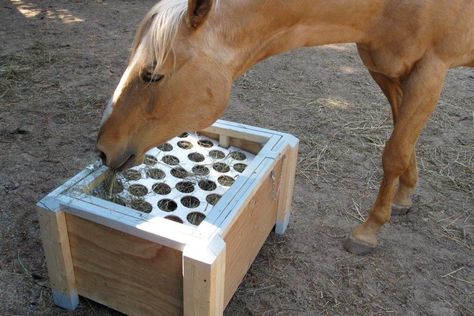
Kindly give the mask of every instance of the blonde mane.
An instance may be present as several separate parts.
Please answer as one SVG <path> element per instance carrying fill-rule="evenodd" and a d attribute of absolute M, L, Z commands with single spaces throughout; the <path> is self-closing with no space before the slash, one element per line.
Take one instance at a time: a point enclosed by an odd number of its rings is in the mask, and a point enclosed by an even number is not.
<path fill-rule="evenodd" d="M 179 27 L 187 10 L 188 4 L 188 0 L 161 0 L 148 12 L 140 24 L 133 43 L 130 61 L 135 60 L 140 67 L 149 67 L 153 65 L 155 71 L 164 63 L 170 52 L 172 52 L 172 46 Z"/>

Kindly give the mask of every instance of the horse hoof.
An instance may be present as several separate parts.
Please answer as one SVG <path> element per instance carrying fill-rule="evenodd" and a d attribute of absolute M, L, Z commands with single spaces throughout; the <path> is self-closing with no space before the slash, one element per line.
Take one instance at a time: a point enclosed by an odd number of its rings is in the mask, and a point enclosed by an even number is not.
<path fill-rule="evenodd" d="M 344 249 L 351 253 L 358 255 L 365 255 L 370 253 L 377 247 L 375 246 L 370 244 L 356 239 L 351 235 L 353 234 L 349 234 L 343 244 Z"/>
<path fill-rule="evenodd" d="M 410 211 L 411 207 L 407 206 L 403 206 L 395 204 L 392 203 L 392 210 L 391 215 L 394 216 L 401 216 L 405 215 Z"/>

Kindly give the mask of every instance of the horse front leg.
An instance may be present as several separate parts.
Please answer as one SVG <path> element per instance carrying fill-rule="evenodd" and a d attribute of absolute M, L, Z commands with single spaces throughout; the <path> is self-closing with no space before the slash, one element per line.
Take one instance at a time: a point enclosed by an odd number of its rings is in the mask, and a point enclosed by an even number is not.
<path fill-rule="evenodd" d="M 407 214 L 412 205 L 412 201 L 411 197 L 416 187 L 418 179 L 417 161 L 416 158 L 415 147 L 413 147 L 409 164 L 409 166 L 405 172 L 399 177 L 398 187 L 392 202 L 392 215 L 403 215 Z"/>
<path fill-rule="evenodd" d="M 415 148 L 414 146 L 413 148 L 409 165 L 405 172 L 399 177 L 398 187 L 392 202 L 392 215 L 405 215 L 412 206 L 411 196 L 416 187 L 418 176 Z M 379 86 L 389 102 L 391 107 L 394 126 L 397 123 L 402 102 L 403 96 L 403 92 L 400 81 L 396 79 L 388 77 L 382 74 L 368 70 L 374 80 Z M 364 63 L 367 63 L 368 55 L 366 51 L 358 50 Z"/>
<path fill-rule="evenodd" d="M 383 225 L 390 220 L 391 215 L 392 203 L 396 194 L 399 179 L 407 170 L 416 158 L 414 152 L 416 142 L 423 128 L 436 107 L 444 82 L 447 70 L 447 66 L 435 54 L 429 53 L 416 64 L 408 77 L 402 83 L 403 96 L 392 135 L 386 144 L 383 156 L 383 177 L 377 198 L 365 222 L 355 228 L 344 243 L 345 249 L 355 254 L 365 254 L 373 250 L 378 245 L 377 235 Z M 403 181 L 409 179 L 414 174 L 409 174 L 401 183 L 404 191 Z"/>

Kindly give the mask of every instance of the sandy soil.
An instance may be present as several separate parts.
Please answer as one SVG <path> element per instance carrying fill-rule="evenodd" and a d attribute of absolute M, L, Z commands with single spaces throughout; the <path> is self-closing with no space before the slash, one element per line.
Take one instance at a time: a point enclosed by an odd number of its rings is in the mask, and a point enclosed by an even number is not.
<path fill-rule="evenodd" d="M 388 104 L 358 59 L 353 45 L 333 45 L 293 52 L 262 62 L 236 82 L 229 109 L 223 118 L 292 133 L 302 140 L 294 200 L 294 212 L 288 232 L 282 239 L 271 235 L 226 310 L 226 315 L 311 315 L 322 314 L 474 315 L 474 216 L 472 212 L 474 205 L 474 71 L 470 69 L 451 70 L 438 109 L 418 143 L 420 182 L 412 211 L 406 216 L 394 219 L 382 230 L 380 247 L 370 256 L 356 257 L 344 251 L 341 244 L 345 234 L 365 216 L 375 196 L 381 175 L 381 152 L 391 129 Z M 79 307 L 73 314 L 52 305 L 34 205 L 43 196 L 96 158 L 94 144 L 102 109 L 123 71 L 135 28 L 140 18 L 154 1 L 12 1 L 1 0 L 0 8 L 0 315 L 114 315 L 119 313 L 83 298 Z"/>

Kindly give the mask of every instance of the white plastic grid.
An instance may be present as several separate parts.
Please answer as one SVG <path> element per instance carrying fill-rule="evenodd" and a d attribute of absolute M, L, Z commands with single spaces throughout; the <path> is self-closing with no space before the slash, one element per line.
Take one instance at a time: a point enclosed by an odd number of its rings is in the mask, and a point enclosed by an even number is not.
<path fill-rule="evenodd" d="M 130 169 L 140 172 L 141 179 L 136 180 L 126 179 L 127 172 L 118 174 L 118 180 L 123 184 L 124 190 L 116 195 L 129 207 L 133 208 L 132 201 L 136 200 L 148 202 L 152 208 L 150 214 L 175 220 L 194 227 L 201 222 L 214 206 L 205 199 L 212 194 L 222 196 L 231 186 L 222 185 L 218 178 L 228 176 L 235 180 L 243 170 L 236 170 L 239 164 L 249 165 L 256 155 L 235 147 L 222 148 L 217 141 L 195 133 L 186 133 L 169 141 L 166 145 L 151 149 L 145 156 L 145 163 Z M 134 196 L 129 192 L 129 188 L 136 185 L 144 185 L 149 193 L 141 197 Z M 169 211 L 163 211 L 157 203 L 166 199 L 172 200 L 176 205 L 176 209 Z M 199 199 L 199 207 L 187 207 L 181 202 L 182 198 L 190 196 Z M 155 184 L 163 183 L 169 186 L 171 190 L 168 194 L 159 194 L 153 191 Z M 180 192 L 176 186 L 181 182 L 191 182 L 193 187 L 192 192 L 186 193 Z M 189 174 L 184 178 L 178 178 L 171 173 L 174 168 L 183 168 Z M 165 175 L 162 179 L 151 179 L 149 172 L 154 169 L 160 169 Z M 202 190 L 199 185 L 201 180 L 214 182 L 215 186 L 212 190 Z M 197 166 L 205 166 L 210 172 L 206 175 L 195 174 L 192 168 Z M 162 160 L 167 156 L 173 156 L 179 160 L 179 164 L 171 165 Z M 229 171 L 220 172 L 215 169 L 216 164 L 223 163 L 228 166 Z M 197 162 L 190 159 L 189 154 L 200 153 L 202 161 Z M 211 152 L 216 150 L 221 153 L 219 157 L 211 156 Z M 172 145 L 172 149 L 163 147 L 168 147 Z M 147 160 L 151 162 L 146 164 Z"/>

